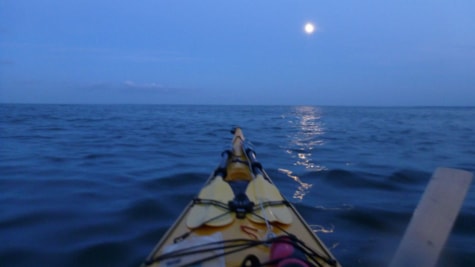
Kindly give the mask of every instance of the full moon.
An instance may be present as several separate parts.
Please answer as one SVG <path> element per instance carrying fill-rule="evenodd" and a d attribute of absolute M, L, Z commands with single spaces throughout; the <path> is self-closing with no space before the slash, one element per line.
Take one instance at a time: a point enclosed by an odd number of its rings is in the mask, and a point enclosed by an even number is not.
<path fill-rule="evenodd" d="M 312 34 L 315 30 L 315 26 L 311 23 L 306 23 L 304 27 L 305 32 L 308 34 Z"/>

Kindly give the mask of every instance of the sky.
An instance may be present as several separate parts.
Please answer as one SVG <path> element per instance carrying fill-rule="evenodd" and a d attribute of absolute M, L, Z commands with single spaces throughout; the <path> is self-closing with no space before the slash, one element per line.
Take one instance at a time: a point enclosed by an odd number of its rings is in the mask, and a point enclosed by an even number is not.
<path fill-rule="evenodd" d="M 107 0 L 32 0 L 28 1 L 0 0 L 0 103 L 125 104 L 209 104 L 232 105 L 326 105 L 375 106 L 475 106 L 475 0 L 358 1 L 248 0 L 234 1 L 151 0 L 129 1 Z M 316 30 L 310 35 L 303 30 L 306 23 L 312 23 Z"/>

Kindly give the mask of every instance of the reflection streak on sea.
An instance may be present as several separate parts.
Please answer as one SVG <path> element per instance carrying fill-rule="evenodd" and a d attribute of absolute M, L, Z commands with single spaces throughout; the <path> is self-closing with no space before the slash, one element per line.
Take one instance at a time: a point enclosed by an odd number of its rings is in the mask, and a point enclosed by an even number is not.
<path fill-rule="evenodd" d="M 302 182 L 298 176 L 294 175 L 292 175 L 292 171 L 286 169 L 280 168 L 279 167 L 278 171 L 283 173 L 287 175 L 288 177 L 292 179 L 299 184 L 299 185 L 293 196 L 293 198 L 301 200 L 303 200 L 304 197 L 308 191 L 312 186 L 312 184 Z"/>
<path fill-rule="evenodd" d="M 290 122 L 294 134 L 290 135 L 290 143 L 286 151 L 292 158 L 296 160 L 294 163 L 295 166 L 303 166 L 306 170 L 317 171 L 321 171 L 326 169 L 326 167 L 315 163 L 313 156 L 313 151 L 316 147 L 324 145 L 323 136 L 325 134 L 325 130 L 322 125 L 321 118 L 321 112 L 318 107 L 305 106 L 295 107 L 293 118 Z M 285 174 L 290 178 L 299 184 L 299 185 L 293 196 L 296 199 L 302 200 L 312 186 L 312 184 L 301 181 L 301 179 L 291 171 L 286 169 L 280 168 L 279 171 Z"/>

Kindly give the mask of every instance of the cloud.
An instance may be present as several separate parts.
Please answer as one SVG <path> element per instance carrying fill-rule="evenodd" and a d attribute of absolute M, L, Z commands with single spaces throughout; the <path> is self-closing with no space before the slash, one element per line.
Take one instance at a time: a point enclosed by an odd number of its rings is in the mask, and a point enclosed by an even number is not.
<path fill-rule="evenodd" d="M 112 47 L 98 46 L 86 46 L 68 45 L 44 43 L 5 41 L 0 40 L 0 51 L 5 51 L 4 59 L 0 58 L 0 65 L 8 65 L 4 63 L 7 53 L 11 57 L 14 55 L 27 54 L 35 50 L 35 56 L 31 58 L 25 59 L 25 62 L 33 62 L 41 57 L 52 58 L 58 61 L 62 61 L 64 65 L 69 65 L 70 62 L 75 61 L 79 67 L 82 63 L 90 66 L 107 66 L 107 64 L 116 64 L 121 61 L 121 66 L 127 66 L 130 64 L 145 64 L 158 65 L 178 63 L 179 64 L 196 62 L 202 60 L 179 51 L 156 49 L 149 50 L 137 49 L 121 49 Z M 141 68 L 145 65 L 139 65 Z"/>
<path fill-rule="evenodd" d="M 122 83 L 128 88 L 134 89 L 145 90 L 167 90 L 167 88 L 160 84 L 152 82 L 153 83 L 137 83 L 133 81 L 128 80 Z"/>
<path fill-rule="evenodd" d="M 123 59 L 130 61 L 142 63 L 159 62 L 186 62 L 198 60 L 198 58 L 193 57 L 185 55 L 179 52 L 173 51 L 132 51 L 125 55 L 124 56 Z"/>
<path fill-rule="evenodd" d="M 92 91 L 105 91 L 111 93 L 127 93 L 150 94 L 174 94 L 189 93 L 195 89 L 191 88 L 173 87 L 168 86 L 155 82 L 136 82 L 131 80 L 127 80 L 123 82 L 101 82 L 83 83 L 73 87 L 81 90 Z"/>
<path fill-rule="evenodd" d="M 43 49 L 46 48 L 53 52 L 58 53 L 87 55 L 109 59 L 123 60 L 124 61 L 142 63 L 171 62 L 180 62 L 197 60 L 197 58 L 185 55 L 177 51 L 159 50 L 124 50 L 105 47 L 93 47 L 71 46 L 44 45 Z"/>
<path fill-rule="evenodd" d="M 194 88 L 179 87 L 173 86 L 164 85 L 159 83 L 153 82 L 145 83 L 141 83 L 130 80 L 126 80 L 120 85 L 115 88 L 125 92 L 135 94 L 150 95 L 172 95 L 179 96 L 188 95 L 192 95 L 198 91 L 202 91 L 201 90 Z"/>
<path fill-rule="evenodd" d="M 6 59 L 4 60 L 0 59 L 0 65 L 5 65 L 3 66 L 8 65 L 13 65 L 16 63 L 12 60 L 6 60 Z"/>

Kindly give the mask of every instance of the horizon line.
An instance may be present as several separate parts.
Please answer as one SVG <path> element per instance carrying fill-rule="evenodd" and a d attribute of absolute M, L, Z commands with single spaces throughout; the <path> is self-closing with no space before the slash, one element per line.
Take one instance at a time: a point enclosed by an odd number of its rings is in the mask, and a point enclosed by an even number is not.
<path fill-rule="evenodd" d="M 403 104 L 385 105 L 363 104 L 219 104 L 187 103 L 69 103 L 27 102 L 0 102 L 0 105 L 85 105 L 98 105 L 96 106 L 105 105 L 113 106 L 126 105 L 133 105 L 138 106 L 142 105 L 147 106 L 270 106 L 268 107 L 277 106 L 303 106 L 326 107 L 355 107 L 378 108 L 452 108 L 475 108 L 475 105 L 450 105 L 446 104 L 442 105 L 441 104 L 435 105 L 425 105 Z"/>

